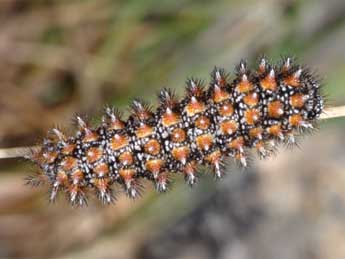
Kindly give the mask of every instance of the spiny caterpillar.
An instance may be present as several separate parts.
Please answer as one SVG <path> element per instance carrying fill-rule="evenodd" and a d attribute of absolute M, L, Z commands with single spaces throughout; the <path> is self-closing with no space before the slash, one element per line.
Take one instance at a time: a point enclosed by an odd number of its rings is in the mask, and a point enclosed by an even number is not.
<path fill-rule="evenodd" d="M 247 166 L 248 152 L 253 148 L 262 159 L 272 154 L 277 143 L 294 144 L 296 136 L 313 128 L 323 110 L 323 98 L 320 92 L 320 84 L 316 78 L 307 68 L 294 64 L 291 58 L 285 58 L 277 65 L 271 65 L 262 57 L 256 71 L 250 71 L 243 60 L 236 68 L 235 77 L 231 82 L 226 70 L 216 67 L 211 74 L 211 80 L 206 90 L 202 81 L 192 78 L 187 80 L 185 96 L 179 101 L 171 89 L 162 89 L 158 95 L 159 105 L 155 112 L 147 103 L 140 100 L 134 100 L 131 106 L 131 114 L 127 120 L 123 120 L 120 112 L 112 108 L 106 108 L 101 125 L 95 128 L 90 127 L 82 118 L 77 117 L 79 128 L 74 137 L 67 137 L 59 130 L 54 128 L 37 151 L 33 151 L 30 157 L 44 172 L 35 177 L 29 177 L 28 181 L 35 185 L 41 182 L 42 177 L 50 184 L 50 200 L 54 201 L 59 192 L 65 192 L 72 205 L 83 206 L 87 200 L 87 193 L 93 193 L 104 203 L 111 203 L 115 200 L 114 191 L 121 186 L 129 197 L 136 198 L 141 191 L 140 179 L 144 178 L 153 182 L 157 191 L 162 192 L 166 191 L 171 173 L 182 173 L 188 185 L 195 185 L 198 175 L 198 166 L 205 165 L 211 167 L 215 177 L 220 178 L 223 174 L 223 162 L 225 157 L 233 157 L 243 168 Z"/>

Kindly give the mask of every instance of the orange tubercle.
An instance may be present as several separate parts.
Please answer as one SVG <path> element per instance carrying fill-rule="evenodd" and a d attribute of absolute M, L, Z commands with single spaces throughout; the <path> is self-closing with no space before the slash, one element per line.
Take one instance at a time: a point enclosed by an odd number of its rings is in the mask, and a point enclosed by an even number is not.
<path fill-rule="evenodd" d="M 201 135 L 197 137 L 196 138 L 196 143 L 198 147 L 200 150 L 204 150 L 206 151 L 210 149 L 213 143 L 213 136 L 209 134 L 203 134 L 205 135 Z"/>
<path fill-rule="evenodd" d="M 136 173 L 134 169 L 120 169 L 119 171 L 119 175 L 122 176 L 120 177 L 126 181 L 130 180 L 134 177 L 135 173 Z"/>
<path fill-rule="evenodd" d="M 284 114 L 283 105 L 280 101 L 274 101 L 268 104 L 268 113 L 269 117 L 274 118 L 279 118 Z"/>
<path fill-rule="evenodd" d="M 127 136 L 119 134 L 116 134 L 112 137 L 111 142 L 111 146 L 112 150 L 118 150 L 128 145 L 129 143 Z"/>
<path fill-rule="evenodd" d="M 146 143 L 144 147 L 145 151 L 146 152 L 152 155 L 158 155 L 160 151 L 161 147 L 160 149 L 160 144 L 157 139 L 152 139 L 150 140 Z"/>
<path fill-rule="evenodd" d="M 257 93 L 255 92 L 254 92 L 247 94 L 243 99 L 244 103 L 249 106 L 253 106 L 257 105 L 259 101 L 259 97 Z"/>
<path fill-rule="evenodd" d="M 246 122 L 247 124 L 252 125 L 256 123 L 260 118 L 260 114 L 258 110 L 256 109 L 250 109 L 246 111 L 245 110 L 244 116 L 246 120 Z"/>
<path fill-rule="evenodd" d="M 73 182 L 78 182 L 84 178 L 84 173 L 79 169 L 77 169 L 71 174 L 71 178 Z"/>
<path fill-rule="evenodd" d="M 95 173 L 101 176 L 103 176 L 109 173 L 109 168 L 107 164 L 106 163 L 102 163 L 98 165 L 92 170 L 95 172 Z"/>
<path fill-rule="evenodd" d="M 120 163 L 124 165 L 129 165 L 133 164 L 134 160 L 133 156 L 131 152 L 125 152 L 121 154 L 120 153 L 119 159 Z"/>
<path fill-rule="evenodd" d="M 78 163 L 78 162 L 77 158 L 75 158 L 70 156 L 65 158 L 64 159 L 61 163 L 63 169 L 67 171 L 71 170 L 77 167 Z"/>
<path fill-rule="evenodd" d="M 180 143 L 185 141 L 186 139 L 186 135 L 185 130 L 180 128 L 177 128 L 173 130 L 171 136 L 172 141 L 176 143 Z"/>
<path fill-rule="evenodd" d="M 185 108 L 186 111 L 188 116 L 191 117 L 195 115 L 204 111 L 205 111 L 206 107 L 204 103 L 199 101 L 194 97 L 192 97 L 190 102 L 189 102 Z"/>
<path fill-rule="evenodd" d="M 298 93 L 293 95 L 290 98 L 290 103 L 293 107 L 298 108 L 302 108 L 304 106 L 305 100 L 305 95 Z"/>
<path fill-rule="evenodd" d="M 182 146 L 184 147 L 178 147 L 173 149 L 172 152 L 172 156 L 178 161 L 185 163 L 190 153 L 190 149 L 186 146 Z"/>
<path fill-rule="evenodd" d="M 155 175 L 157 175 L 161 170 L 164 164 L 164 161 L 160 159 L 155 159 L 153 160 L 148 160 L 145 165 L 145 166 L 147 170 Z"/>
<path fill-rule="evenodd" d="M 263 130 L 261 127 L 255 127 L 257 128 L 253 128 L 249 130 L 249 133 L 250 137 L 255 138 L 260 138 L 262 136 Z"/>
<path fill-rule="evenodd" d="M 221 106 L 219 110 L 219 114 L 222 116 L 230 116 L 234 113 L 234 109 L 232 105 L 229 103 L 225 103 L 225 104 Z"/>
<path fill-rule="evenodd" d="M 226 100 L 230 98 L 230 94 L 224 89 L 217 86 L 214 89 L 213 96 L 212 98 L 215 103 L 219 103 Z"/>
<path fill-rule="evenodd" d="M 236 90 L 241 93 L 245 93 L 250 91 L 253 90 L 253 86 L 251 82 L 250 82 L 245 74 L 244 76 L 243 74 L 242 79 L 236 86 Z"/>
<path fill-rule="evenodd" d="M 72 154 L 72 153 L 74 150 L 76 146 L 75 144 L 68 144 L 63 147 L 61 152 L 63 153 L 61 154 L 68 155 Z"/>
<path fill-rule="evenodd" d="M 168 127 L 177 124 L 181 119 L 179 115 L 174 112 L 173 113 L 170 109 L 162 115 L 162 124 L 166 127 Z"/>
<path fill-rule="evenodd" d="M 282 135 L 282 131 L 281 126 L 280 124 L 275 124 L 277 125 L 273 125 L 268 128 L 267 127 L 267 132 L 271 135 L 276 137 L 280 137 Z"/>
<path fill-rule="evenodd" d="M 220 128 L 223 134 L 228 134 L 228 135 L 232 134 L 237 131 L 238 127 L 238 123 L 236 121 L 232 120 L 227 120 L 229 121 L 224 121 L 220 124 Z"/>
<path fill-rule="evenodd" d="M 273 91 L 277 90 L 277 83 L 274 74 L 274 72 L 269 73 L 271 74 L 265 75 L 267 76 L 260 81 L 260 85 L 263 90 L 268 90 Z"/>
<path fill-rule="evenodd" d="M 84 142 L 90 142 L 98 140 L 99 136 L 98 135 L 95 131 L 89 129 L 85 129 L 85 135 L 83 139 Z"/>
<path fill-rule="evenodd" d="M 124 129 L 125 127 L 125 126 L 124 122 L 117 118 L 114 118 L 116 119 L 109 124 L 109 129 L 116 130 Z"/>
<path fill-rule="evenodd" d="M 220 161 L 220 160 L 222 156 L 222 152 L 221 154 L 220 150 L 215 150 L 215 151 L 205 157 L 205 160 L 209 162 L 210 164 L 214 164 Z"/>
<path fill-rule="evenodd" d="M 197 128 L 198 127 L 200 129 L 205 130 L 209 128 L 210 124 L 211 124 L 210 119 L 205 116 L 201 116 L 196 120 L 195 124 Z"/>
<path fill-rule="evenodd" d="M 237 137 L 237 138 L 233 140 L 229 143 L 227 145 L 229 148 L 239 150 L 243 149 L 244 144 L 244 140 L 243 137 Z"/>
<path fill-rule="evenodd" d="M 285 78 L 284 79 L 284 83 L 287 85 L 294 87 L 301 87 L 302 85 L 300 80 L 301 70 L 299 70 L 297 71 L 291 75 L 290 75 Z"/>
<path fill-rule="evenodd" d="M 136 131 L 136 135 L 138 138 L 142 138 L 150 136 L 154 131 L 153 127 L 150 126 L 146 124 L 141 124 L 139 128 Z"/>
<path fill-rule="evenodd" d="M 289 117 L 289 122 L 291 126 L 300 126 L 301 124 L 302 121 L 303 123 L 303 119 L 301 115 L 299 114 L 295 114 Z"/>
<path fill-rule="evenodd" d="M 103 150 L 101 148 L 97 147 L 93 147 L 89 149 L 86 154 L 87 160 L 90 163 L 92 163 L 98 160 L 102 157 Z"/>

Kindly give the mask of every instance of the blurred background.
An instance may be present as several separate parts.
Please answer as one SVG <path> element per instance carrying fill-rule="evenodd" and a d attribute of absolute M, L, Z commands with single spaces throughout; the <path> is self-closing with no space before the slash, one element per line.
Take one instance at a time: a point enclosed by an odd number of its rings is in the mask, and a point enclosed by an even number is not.
<path fill-rule="evenodd" d="M 155 104 L 157 90 L 164 86 L 174 88 L 181 96 L 187 76 L 196 76 L 207 80 L 214 65 L 225 67 L 230 72 L 242 57 L 254 65 L 260 54 L 265 54 L 275 62 L 283 55 L 291 54 L 318 71 L 324 80 L 324 92 L 332 106 L 345 104 L 345 0 L 263 0 L 259 1 L 153 0 L 138 1 L 110 0 L 0 0 L 0 148 L 16 147 L 36 144 L 51 126 L 58 125 L 66 129 L 72 128 L 71 120 L 75 113 L 88 114 L 97 123 L 104 104 L 112 104 L 124 111 L 132 98 L 140 96 Z M 115 205 L 104 207 L 92 199 L 87 208 L 73 210 L 63 198 L 53 205 L 48 203 L 48 193 L 42 188 L 36 190 L 24 185 L 23 177 L 36 170 L 30 163 L 20 159 L 0 159 L 0 258 L 221 258 L 228 259 L 275 258 L 336 259 L 345 257 L 345 121 L 340 118 L 322 122 L 317 133 L 304 139 L 299 147 L 292 151 L 281 149 L 277 157 L 264 161 L 254 160 L 252 165 L 246 172 L 229 165 L 226 178 L 216 183 L 207 172 L 196 188 L 191 189 L 184 184 L 182 177 L 176 177 L 171 191 L 163 195 L 155 193 L 149 184 L 142 198 L 134 202 L 121 195 Z"/>

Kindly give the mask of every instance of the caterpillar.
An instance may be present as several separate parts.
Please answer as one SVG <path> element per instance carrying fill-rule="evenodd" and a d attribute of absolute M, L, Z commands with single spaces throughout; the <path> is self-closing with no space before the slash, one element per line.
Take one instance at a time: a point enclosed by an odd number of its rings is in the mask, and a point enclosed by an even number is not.
<path fill-rule="evenodd" d="M 236 67 L 233 80 L 223 68 L 214 67 L 208 87 L 202 80 L 191 78 L 186 81 L 185 95 L 179 100 L 173 90 L 164 88 L 158 94 L 159 104 L 155 111 L 146 101 L 136 99 L 131 103 L 129 117 L 125 120 L 117 109 L 110 107 L 105 108 L 105 113 L 99 126 L 92 127 L 80 117 L 76 118 L 78 126 L 75 136 L 68 137 L 58 129 L 52 129 L 38 150 L 32 151 L 29 157 L 41 170 L 37 175 L 28 177 L 27 181 L 32 184 L 49 183 L 50 189 L 50 201 L 54 201 L 59 193 L 65 193 L 72 206 L 85 206 L 89 194 L 94 195 L 104 204 L 112 203 L 115 199 L 114 193 L 120 188 L 132 199 L 140 196 L 142 189 L 141 179 L 152 181 L 157 192 L 165 192 L 170 182 L 170 176 L 175 173 L 182 174 L 188 184 L 192 186 L 196 183 L 199 176 L 198 170 L 200 166 L 207 166 L 217 179 L 224 175 L 223 165 L 225 157 L 231 157 L 241 166 L 246 167 L 249 153 L 253 150 L 262 158 L 269 157 L 280 142 L 291 146 L 296 143 L 296 137 L 315 128 L 324 107 L 324 99 L 320 91 L 320 81 L 307 67 L 297 64 L 293 58 L 283 58 L 276 66 L 271 64 L 264 58 L 260 58 L 256 70 L 250 70 L 243 59 Z"/>

